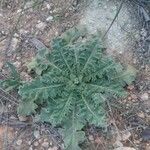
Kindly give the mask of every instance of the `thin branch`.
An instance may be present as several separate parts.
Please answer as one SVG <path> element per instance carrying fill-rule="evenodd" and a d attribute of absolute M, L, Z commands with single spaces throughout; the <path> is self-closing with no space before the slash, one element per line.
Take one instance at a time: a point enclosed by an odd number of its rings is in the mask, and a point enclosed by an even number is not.
<path fill-rule="evenodd" d="M 14 101 L 12 101 L 8 98 L 5 98 L 11 102 L 16 103 L 14 104 L 18 105 L 18 100 L 13 96 L 3 89 L 1 87 L 0 90 L 11 97 Z M 4 97 L 6 96 L 1 96 Z"/>
<path fill-rule="evenodd" d="M 104 39 L 111 28 L 119 14 L 122 8 L 123 4 L 125 1 L 126 0 L 122 0 L 122 1 L 116 14 L 114 18 L 109 27 L 103 36 L 102 39 Z"/>

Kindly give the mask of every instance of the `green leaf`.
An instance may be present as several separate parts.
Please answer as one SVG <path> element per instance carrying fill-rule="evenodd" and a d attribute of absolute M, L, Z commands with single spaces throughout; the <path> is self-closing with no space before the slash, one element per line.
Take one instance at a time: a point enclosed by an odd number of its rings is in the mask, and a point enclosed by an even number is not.
<path fill-rule="evenodd" d="M 71 120 L 68 120 L 65 124 L 64 130 L 62 131 L 63 137 L 63 139 L 65 143 L 65 150 L 81 150 L 80 146 L 79 148 L 79 143 L 83 142 L 85 139 L 85 133 L 82 131 L 81 131 L 84 125 L 83 123 L 82 125 L 81 121 L 80 123 L 76 116 L 74 110 L 70 119 Z"/>
<path fill-rule="evenodd" d="M 25 100 L 21 102 L 20 102 L 19 106 L 17 110 L 18 114 L 23 115 L 32 115 L 30 114 L 35 113 L 35 109 L 39 108 L 37 107 L 39 106 L 32 101 L 30 100 Z"/>
<path fill-rule="evenodd" d="M 11 91 L 15 89 L 18 89 L 21 84 L 21 81 L 20 76 L 16 69 L 14 65 L 8 62 L 7 61 L 6 65 L 10 70 L 10 76 L 7 78 L 1 81 L 1 82 L 0 86 L 6 90 L 7 91 Z"/>
<path fill-rule="evenodd" d="M 123 76 L 121 76 L 126 83 L 127 84 L 129 85 L 130 84 L 135 80 L 135 78 L 137 71 L 134 67 L 130 66 L 128 66 L 126 71 L 121 75 Z"/>
<path fill-rule="evenodd" d="M 57 95 L 57 91 L 59 88 L 59 87 L 63 86 L 63 84 L 57 83 L 52 83 L 52 82 L 49 77 L 49 81 L 43 82 L 45 81 L 41 81 L 45 79 L 41 78 L 40 80 L 38 79 L 37 79 L 33 81 L 29 84 L 24 84 L 24 85 L 20 87 L 19 92 L 19 93 L 22 97 L 24 99 L 34 99 L 36 100 L 40 98 L 43 99 L 48 99 L 50 97 L 55 97 Z"/>
<path fill-rule="evenodd" d="M 114 96 L 123 97 L 127 95 L 125 94 L 127 94 L 125 90 L 121 87 L 116 86 L 116 88 L 114 85 L 110 85 L 109 87 L 109 85 L 105 86 L 103 85 L 99 85 L 95 83 L 94 85 L 93 83 L 88 85 L 91 87 L 93 87 L 93 90 L 98 91 L 105 92 L 107 94 L 111 94 L 112 98 Z"/>
<path fill-rule="evenodd" d="M 61 37 L 64 41 L 65 46 L 66 45 L 71 44 L 73 44 L 73 42 L 77 41 L 81 36 L 85 36 L 87 33 L 87 29 L 83 26 L 79 26 L 75 27 L 65 32 Z"/>
<path fill-rule="evenodd" d="M 36 69 L 37 66 L 38 68 L 38 64 L 36 58 L 34 58 L 34 60 L 33 58 L 31 62 L 27 64 L 28 71 L 30 72 L 32 70 Z"/>
<path fill-rule="evenodd" d="M 14 79 L 19 79 L 20 77 L 20 76 L 16 69 L 14 65 L 8 62 L 6 64 L 10 70 L 11 72 L 11 77 L 16 78 Z"/>
<path fill-rule="evenodd" d="M 86 118 L 86 120 L 92 124 L 94 124 L 98 126 L 105 126 L 106 124 L 106 120 L 105 111 L 103 107 L 104 106 L 101 99 L 101 96 L 97 96 L 96 99 L 94 94 L 93 98 L 94 98 L 93 100 L 97 100 L 97 102 L 94 101 L 93 104 L 93 106 L 90 102 L 89 100 L 88 102 L 88 98 L 87 100 L 82 94 L 83 105 L 86 106 L 82 108 L 80 113 L 84 114 L 85 112 L 85 115 L 83 119 Z"/>

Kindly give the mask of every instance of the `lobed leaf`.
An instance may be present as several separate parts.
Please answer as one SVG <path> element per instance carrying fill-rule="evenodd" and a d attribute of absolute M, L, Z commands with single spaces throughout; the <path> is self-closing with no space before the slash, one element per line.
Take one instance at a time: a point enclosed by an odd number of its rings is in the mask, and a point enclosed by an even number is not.
<path fill-rule="evenodd" d="M 135 76 L 136 72 L 131 66 L 128 66 L 127 69 L 110 57 L 106 56 L 99 35 L 91 35 L 87 34 L 86 30 L 77 27 L 70 30 L 61 36 L 53 40 L 52 44 L 52 48 L 51 52 L 46 49 L 39 51 L 35 59 L 28 66 L 29 70 L 34 69 L 37 75 L 37 76 L 34 80 L 29 83 L 25 83 L 19 87 L 19 93 L 22 98 L 22 101 L 18 109 L 18 113 L 25 114 L 29 115 L 29 114 L 37 112 L 37 116 L 43 121 L 49 122 L 55 126 L 61 125 L 63 129 L 63 136 L 66 150 L 80 150 L 79 143 L 85 139 L 85 135 L 82 129 L 87 122 L 94 124 L 98 126 L 106 126 L 107 122 L 106 115 L 106 109 L 105 105 L 108 100 L 114 98 L 116 99 L 128 95 L 124 87 L 134 81 Z"/>

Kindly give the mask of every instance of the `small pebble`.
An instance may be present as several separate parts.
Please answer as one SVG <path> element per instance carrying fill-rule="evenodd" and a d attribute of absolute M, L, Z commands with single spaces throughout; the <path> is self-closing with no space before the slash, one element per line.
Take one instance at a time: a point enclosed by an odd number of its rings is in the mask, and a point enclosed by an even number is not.
<path fill-rule="evenodd" d="M 12 51 L 15 51 L 18 43 L 19 42 L 18 38 L 13 38 L 12 40 L 11 47 Z"/>
<path fill-rule="evenodd" d="M 19 13 L 23 10 L 21 9 L 19 9 L 18 8 L 17 13 Z"/>
<path fill-rule="evenodd" d="M 40 138 L 40 134 L 38 130 L 35 130 L 34 133 L 33 133 L 35 138 L 38 139 Z"/>
<path fill-rule="evenodd" d="M 52 7 L 50 6 L 52 5 L 48 4 L 46 5 L 47 9 L 50 9 Z"/>
<path fill-rule="evenodd" d="M 94 141 L 94 139 L 92 135 L 91 135 L 88 137 L 90 141 Z"/>
<path fill-rule="evenodd" d="M 16 141 L 16 143 L 19 147 L 22 143 L 22 140 L 20 139 Z"/>
<path fill-rule="evenodd" d="M 141 95 L 141 99 L 144 101 L 146 101 L 150 98 L 149 97 L 148 93 L 145 93 Z"/>
<path fill-rule="evenodd" d="M 134 89 L 134 86 L 132 85 L 130 85 L 126 88 L 131 91 L 132 90 Z"/>
<path fill-rule="evenodd" d="M 27 30 L 21 29 L 19 31 L 20 34 L 27 34 L 29 32 Z"/>
<path fill-rule="evenodd" d="M 19 34 L 15 33 L 14 36 L 14 37 L 19 38 Z"/>
<path fill-rule="evenodd" d="M 69 13 L 65 13 L 65 17 L 68 17 L 69 15 Z"/>
<path fill-rule="evenodd" d="M 51 147 L 53 148 L 48 148 L 48 150 L 58 150 L 58 148 L 56 147 Z"/>
<path fill-rule="evenodd" d="M 41 143 L 42 141 L 42 139 L 39 139 L 38 142 Z"/>
<path fill-rule="evenodd" d="M 33 148 L 31 147 L 29 147 L 29 150 L 33 150 Z"/>
<path fill-rule="evenodd" d="M 10 119 L 17 120 L 17 118 L 16 117 L 12 115 L 11 117 L 10 115 Z"/>
<path fill-rule="evenodd" d="M 9 103 L 8 108 L 11 108 L 13 106 L 10 104 Z"/>
<path fill-rule="evenodd" d="M 49 140 L 46 138 L 45 137 L 44 142 L 47 142 Z"/>
<path fill-rule="evenodd" d="M 47 25 L 43 22 L 42 22 L 38 21 L 40 22 L 35 26 L 39 29 L 41 30 L 45 30 L 44 29 L 46 26 Z"/>
<path fill-rule="evenodd" d="M 52 146 L 53 144 L 53 142 L 51 141 L 49 141 L 49 145 Z"/>
<path fill-rule="evenodd" d="M 131 133 L 129 131 L 125 131 L 121 136 L 121 141 L 125 141 L 129 139 L 131 137 Z"/>
<path fill-rule="evenodd" d="M 139 112 L 141 113 L 138 113 L 138 116 L 141 118 L 145 118 L 145 114 L 143 112 Z"/>
<path fill-rule="evenodd" d="M 28 145 L 31 145 L 32 142 L 30 141 L 28 141 Z"/>
<path fill-rule="evenodd" d="M 19 121 L 23 122 L 27 121 L 28 118 L 26 116 L 18 115 Z"/>
<path fill-rule="evenodd" d="M 136 100 L 137 98 L 138 97 L 134 94 L 131 95 L 132 99 Z"/>
<path fill-rule="evenodd" d="M 34 146 L 36 146 L 36 147 L 40 144 L 37 142 L 38 141 L 34 142 Z"/>
<path fill-rule="evenodd" d="M 49 147 L 49 143 L 47 142 L 43 142 L 42 145 L 42 147 L 47 148 Z"/>
<path fill-rule="evenodd" d="M 132 97 L 130 96 L 129 95 L 128 100 L 132 100 Z"/>
<path fill-rule="evenodd" d="M 46 20 L 47 21 L 52 21 L 53 20 L 53 16 L 49 16 Z"/>

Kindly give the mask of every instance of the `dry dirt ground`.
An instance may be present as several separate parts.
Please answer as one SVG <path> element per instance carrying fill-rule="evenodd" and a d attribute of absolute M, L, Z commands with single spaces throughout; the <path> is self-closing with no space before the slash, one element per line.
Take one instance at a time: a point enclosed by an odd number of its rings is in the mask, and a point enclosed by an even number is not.
<path fill-rule="evenodd" d="M 50 48 L 50 41 L 56 36 L 60 35 L 68 29 L 79 24 L 86 24 L 90 32 L 95 32 L 95 29 L 103 28 L 102 33 L 107 31 L 107 29 L 113 20 L 121 2 L 118 0 L 115 4 L 110 6 L 111 1 L 108 0 L 103 3 L 99 4 L 101 6 L 94 8 L 98 1 L 94 0 L 95 4 L 93 1 L 81 0 L 4 0 L 0 0 L 0 68 L 1 70 L 0 79 L 6 78 L 8 74 L 3 65 L 8 61 L 13 63 L 20 73 L 23 80 L 27 81 L 31 78 L 27 72 L 26 64 L 33 58 L 38 50 L 42 47 Z M 129 95 L 126 99 L 121 100 L 117 102 L 113 102 L 108 107 L 108 111 L 109 119 L 107 132 L 93 126 L 88 126 L 86 130 L 87 137 L 87 141 L 82 145 L 83 149 L 88 150 L 150 150 L 150 69 L 149 63 L 150 53 L 150 44 L 149 46 L 150 37 L 149 24 L 142 24 L 141 21 L 147 15 L 142 16 L 140 20 L 134 18 L 134 22 L 129 23 L 130 34 L 132 33 L 132 42 L 129 36 L 128 32 L 120 28 L 120 22 L 122 26 L 127 22 L 121 23 L 127 20 L 131 21 L 133 17 L 131 11 L 134 7 L 135 16 L 138 17 L 138 4 L 135 8 L 136 3 L 130 4 L 130 9 L 126 10 L 130 3 L 126 3 L 126 6 L 123 6 L 123 12 L 120 12 L 123 16 L 120 16 L 120 20 L 125 15 L 126 18 L 120 21 L 118 16 L 117 21 L 108 33 L 106 37 L 106 45 L 108 53 L 112 55 L 124 63 L 133 65 L 138 70 L 136 81 L 127 88 Z M 56 150 L 63 149 L 63 145 L 60 134 L 51 125 L 47 124 L 36 123 L 32 116 L 28 117 L 20 116 L 16 115 L 16 108 L 19 98 L 15 92 L 8 93 L 2 89 L 0 91 L 0 150 Z M 103 16 L 106 11 L 108 15 L 107 18 Z M 125 46 L 132 43 L 128 48 Z M 127 37 L 128 35 L 128 40 L 124 42 Z M 124 14 L 125 10 L 128 14 Z M 118 52 L 115 50 L 121 50 Z"/>

